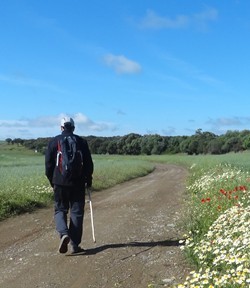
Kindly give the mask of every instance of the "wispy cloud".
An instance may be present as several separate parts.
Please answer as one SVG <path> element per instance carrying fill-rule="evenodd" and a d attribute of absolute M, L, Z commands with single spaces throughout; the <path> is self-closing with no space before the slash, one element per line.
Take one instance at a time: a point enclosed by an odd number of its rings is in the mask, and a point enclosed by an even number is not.
<path fill-rule="evenodd" d="M 126 115 L 126 114 L 122 109 L 118 109 L 116 112 L 117 115 Z"/>
<path fill-rule="evenodd" d="M 60 133 L 60 121 L 62 117 L 66 116 L 66 114 L 62 113 L 61 114 L 49 116 L 43 116 L 35 118 L 28 118 L 16 120 L 8 120 L 0 119 L 1 139 L 12 138 L 20 138 L 24 139 L 29 138 L 46 137 L 50 137 Z M 85 115 L 81 113 L 75 113 L 77 114 L 67 115 L 74 119 L 76 128 L 76 133 L 80 135 L 93 134 L 104 132 L 107 133 L 116 129 L 116 124 L 112 123 L 98 121 L 94 121 L 89 118 Z"/>
<path fill-rule="evenodd" d="M 250 123 L 250 117 L 220 117 L 222 118 L 210 119 L 207 122 L 207 123 L 212 125 L 215 127 L 222 127 L 239 126 L 245 126 L 246 124 L 249 125 Z"/>
<path fill-rule="evenodd" d="M 38 80 L 30 79 L 29 79 L 25 77 L 20 73 L 16 73 L 12 75 L 8 75 L 0 74 L 0 81 L 16 85 L 30 86 L 34 87 L 35 86 L 41 86 L 40 82 Z"/>
<path fill-rule="evenodd" d="M 106 122 L 96 122 L 92 120 L 85 115 L 81 113 L 78 113 L 72 116 L 79 130 L 83 131 L 85 130 L 95 132 L 99 132 L 103 131 L 110 130 L 114 129 L 114 124 Z"/>
<path fill-rule="evenodd" d="M 0 74 L 0 82 L 4 82 L 13 85 L 20 86 L 24 86 L 34 88 L 45 88 L 55 92 L 62 93 L 68 93 L 68 92 L 55 85 L 47 83 L 41 80 L 26 77 L 21 73 L 13 73 L 15 74 L 8 75 Z"/>
<path fill-rule="evenodd" d="M 164 129 L 162 129 L 163 136 L 164 135 L 171 136 L 176 134 L 176 128 L 171 126 L 168 127 Z"/>
<path fill-rule="evenodd" d="M 139 26 L 140 28 L 161 29 L 184 29 L 192 26 L 200 30 L 206 29 L 209 22 L 214 21 L 218 18 L 218 11 L 214 8 L 206 7 L 205 10 L 195 14 L 189 15 L 178 15 L 173 18 L 166 16 L 161 16 L 152 10 L 147 10 L 146 16 L 140 21 Z"/>
<path fill-rule="evenodd" d="M 77 129 L 81 131 L 102 131 L 111 129 L 113 126 L 112 124 L 103 122 L 96 122 L 92 120 L 85 115 L 81 113 L 79 113 L 68 115 L 62 113 L 56 116 L 40 117 L 33 119 L 29 119 L 27 120 L 27 124 L 32 127 L 59 127 L 60 125 L 61 118 L 65 116 L 69 116 L 73 118 Z"/>
<path fill-rule="evenodd" d="M 141 68 L 140 64 L 136 62 L 129 59 L 122 55 L 118 55 L 108 54 L 104 56 L 104 60 L 105 64 L 115 70 L 116 73 L 121 74 L 133 74 L 141 72 Z"/>
<path fill-rule="evenodd" d="M 27 126 L 27 122 L 22 120 L 0 120 L 0 126 L 1 128 L 3 127 L 8 128 L 17 127 L 15 128 L 25 127 Z"/>
<path fill-rule="evenodd" d="M 188 26 L 190 21 L 188 16 L 182 15 L 177 15 L 175 19 L 171 19 L 168 17 L 164 17 L 157 15 L 154 11 L 150 10 L 148 10 L 146 15 L 142 20 L 140 23 L 140 27 L 143 28 L 153 28 L 157 29 L 172 28 L 170 29 L 179 28 L 184 28 Z"/>
<path fill-rule="evenodd" d="M 227 132 L 229 130 L 239 130 L 241 126 L 242 127 L 249 127 L 250 123 L 250 117 L 239 117 L 233 116 L 235 117 L 222 117 L 213 119 L 211 118 L 205 123 L 210 126 L 209 130 L 212 131 L 217 134 L 223 134 Z"/>
<path fill-rule="evenodd" d="M 169 55 L 165 53 L 162 57 L 167 63 L 170 67 L 181 73 L 187 77 L 191 78 L 195 80 L 198 80 L 206 84 L 214 86 L 219 85 L 224 85 L 224 83 L 214 77 L 209 75 L 205 72 L 191 64 L 183 60 Z"/>
<path fill-rule="evenodd" d="M 199 13 L 193 15 L 191 19 L 192 22 L 198 30 L 206 30 L 209 22 L 216 21 L 218 18 L 218 11 L 214 8 L 206 8 L 205 10 Z"/>

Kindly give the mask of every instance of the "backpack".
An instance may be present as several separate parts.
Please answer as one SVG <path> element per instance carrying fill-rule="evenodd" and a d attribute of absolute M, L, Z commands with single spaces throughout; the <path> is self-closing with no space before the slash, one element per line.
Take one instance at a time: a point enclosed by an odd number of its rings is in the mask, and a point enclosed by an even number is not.
<path fill-rule="evenodd" d="M 78 148 L 78 144 L 75 136 L 71 135 L 70 136 L 66 136 L 58 141 L 57 149 L 57 153 L 56 166 L 58 167 L 63 179 L 67 180 L 71 180 L 78 179 L 82 177 L 83 165 L 83 160 L 82 153 Z"/>

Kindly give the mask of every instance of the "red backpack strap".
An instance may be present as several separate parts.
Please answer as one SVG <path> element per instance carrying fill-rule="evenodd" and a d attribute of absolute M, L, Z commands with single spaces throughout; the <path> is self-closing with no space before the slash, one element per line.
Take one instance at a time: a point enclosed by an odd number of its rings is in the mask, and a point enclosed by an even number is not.
<path fill-rule="evenodd" d="M 58 141 L 57 146 L 57 155 L 56 162 L 56 166 L 59 167 L 60 172 L 62 172 L 62 153 L 61 148 L 60 141 Z"/>

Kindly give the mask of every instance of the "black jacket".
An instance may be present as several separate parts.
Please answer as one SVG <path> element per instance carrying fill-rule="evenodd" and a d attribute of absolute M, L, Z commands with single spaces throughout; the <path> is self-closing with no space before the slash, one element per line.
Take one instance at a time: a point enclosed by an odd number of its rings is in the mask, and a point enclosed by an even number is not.
<path fill-rule="evenodd" d="M 92 184 L 92 177 L 94 166 L 93 168 L 93 163 L 90 151 L 86 140 L 77 135 L 73 134 L 73 132 L 68 131 L 64 130 L 61 134 L 56 136 L 49 142 L 45 155 L 45 173 L 52 187 L 53 185 L 72 186 L 77 186 L 84 187 L 86 183 L 89 188 Z M 78 179 L 73 182 L 71 180 L 67 180 L 63 179 L 58 167 L 56 165 L 57 149 L 58 141 L 68 135 L 74 135 L 76 138 L 79 145 L 79 149 L 81 150 L 83 158 L 83 172 L 82 179 Z"/>

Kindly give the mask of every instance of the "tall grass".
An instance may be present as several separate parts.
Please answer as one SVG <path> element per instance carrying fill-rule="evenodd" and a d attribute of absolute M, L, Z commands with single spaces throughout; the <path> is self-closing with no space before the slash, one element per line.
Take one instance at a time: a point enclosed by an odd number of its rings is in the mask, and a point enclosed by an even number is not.
<path fill-rule="evenodd" d="M 166 163 L 177 163 L 188 168 L 190 172 L 187 184 L 187 195 L 185 228 L 188 233 L 183 237 L 187 239 L 180 241 L 183 245 L 181 247 L 191 262 L 195 265 L 196 269 L 190 273 L 185 282 L 173 287 L 184 288 L 225 288 L 250 287 L 250 178 L 250 152 L 233 153 L 217 156 L 208 155 L 192 156 L 181 155 L 165 156 L 161 157 L 157 156 L 150 157 L 150 161 L 154 161 Z"/>
<path fill-rule="evenodd" d="M 242 154 L 238 161 L 236 157 L 230 158 L 233 155 L 228 155 L 228 161 L 218 164 L 214 166 L 202 167 L 193 166 L 187 188 L 189 198 L 187 207 L 187 229 L 188 233 L 183 250 L 196 266 L 196 271 L 193 271 L 183 284 L 178 285 L 179 288 L 188 287 L 250 287 L 250 232 L 249 228 L 250 224 L 250 181 L 249 166 L 246 161 L 240 169 L 242 158 Z M 245 159 L 250 153 L 244 153 Z M 232 159 L 233 165 L 228 163 Z"/>
<path fill-rule="evenodd" d="M 1 220 L 9 216 L 26 212 L 32 211 L 37 208 L 46 206 L 51 200 L 51 192 L 44 175 L 43 160 L 42 156 L 26 150 L 19 147 L 18 149 L 13 149 L 13 147 L 5 147 L 5 145 L 0 145 L 0 184 L 1 182 L 0 191 L 0 220 Z"/>
<path fill-rule="evenodd" d="M 187 168 L 197 167 L 196 172 L 197 174 L 200 169 L 212 168 L 219 164 L 230 164 L 234 166 L 242 168 L 246 170 L 250 171 L 250 152 L 244 152 L 240 153 L 231 153 L 220 155 L 185 155 L 187 154 L 162 155 L 140 156 L 140 159 L 148 160 L 148 161 L 160 163 L 167 163 L 178 164 Z"/>
<path fill-rule="evenodd" d="M 39 207 L 43 207 L 51 203 L 53 196 L 52 190 L 46 177 L 45 178 L 44 156 L 31 151 L 26 150 L 22 147 L 15 147 L 8 145 L 0 144 L 0 151 L 0 220 L 13 215 L 31 211 Z M 135 158 L 123 156 L 101 156 L 93 155 L 95 169 L 93 177 L 93 190 L 98 191 L 107 188 L 136 177 L 143 176 L 151 172 L 154 168 L 153 164 L 135 157 Z"/>
<path fill-rule="evenodd" d="M 33 210 L 34 209 L 46 205 L 51 202 L 53 195 L 47 180 L 44 174 L 44 156 L 34 152 L 35 151 L 26 150 L 23 146 L 9 145 L 0 143 L 0 179 L 1 183 L 0 192 L 0 220 L 11 215 Z M 209 155 L 203 156 L 172 155 L 152 156 L 121 156 L 93 155 L 95 170 L 93 177 L 93 190 L 98 191 L 133 178 L 145 175 L 154 169 L 154 163 L 172 163 L 184 166 L 188 168 L 192 167 L 196 167 L 194 177 L 198 177 L 203 168 L 215 167 L 217 164 L 226 162 L 232 163 L 237 166 L 243 166 L 248 169 L 248 153 L 238 153 L 219 156 L 213 156 Z"/>
<path fill-rule="evenodd" d="M 108 188 L 120 183 L 139 177 L 144 176 L 154 170 L 154 164 L 144 160 L 139 157 L 123 156 L 94 155 L 93 157 L 94 161 L 94 165 L 95 169 L 93 177 L 93 187 L 96 191 Z"/>

